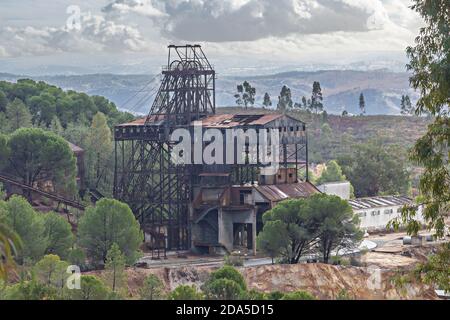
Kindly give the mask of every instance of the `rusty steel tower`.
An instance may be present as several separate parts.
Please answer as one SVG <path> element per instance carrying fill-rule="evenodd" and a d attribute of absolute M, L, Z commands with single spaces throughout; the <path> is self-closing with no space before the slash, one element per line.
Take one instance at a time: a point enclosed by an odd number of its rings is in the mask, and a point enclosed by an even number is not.
<path fill-rule="evenodd" d="M 115 158 L 114 197 L 129 204 L 146 234 L 151 237 L 145 241 L 152 243 L 154 247 L 172 250 L 188 249 L 190 241 L 189 216 L 189 205 L 191 201 L 191 171 L 188 165 L 176 165 L 170 161 L 170 152 L 173 144 L 170 140 L 170 134 L 177 128 L 189 128 L 191 122 L 215 113 L 215 73 L 204 53 L 199 45 L 173 46 L 169 46 L 168 61 L 162 72 L 162 81 L 148 116 L 143 120 L 116 126 L 114 134 L 115 138 Z"/>
<path fill-rule="evenodd" d="M 117 125 L 114 130 L 115 154 L 114 197 L 128 204 L 139 221 L 146 237 L 145 242 L 159 258 L 161 250 L 180 250 L 191 249 L 210 252 L 223 247 L 230 252 L 235 244 L 246 243 L 247 249 L 255 250 L 257 232 L 261 229 L 263 213 L 285 198 L 306 197 L 318 190 L 308 182 L 308 152 L 306 124 L 300 120 L 286 114 L 261 112 L 229 114 L 216 114 L 215 101 L 215 72 L 199 45 L 170 46 L 167 64 L 162 71 L 162 80 L 148 115 L 129 123 Z M 213 142 L 203 137 L 210 128 L 221 134 L 223 148 L 237 145 L 238 135 L 242 140 L 241 149 L 232 148 L 216 154 L 220 161 L 206 163 L 203 158 L 198 161 L 198 129 L 202 137 L 200 142 L 202 147 L 209 146 Z M 183 154 L 184 162 L 173 162 L 172 151 L 179 152 L 178 141 L 172 141 L 172 133 L 178 129 L 186 129 L 191 137 L 189 154 Z M 272 165 L 263 160 L 271 154 L 280 154 L 274 159 L 277 170 L 269 174 L 264 168 Z M 264 138 L 269 132 L 277 136 L 270 143 Z M 257 140 L 250 142 L 250 137 L 244 137 L 252 132 Z M 302 169 L 307 180 L 302 181 L 301 174 Z M 268 144 L 275 148 L 269 151 Z M 236 135 L 228 135 L 232 130 Z"/>

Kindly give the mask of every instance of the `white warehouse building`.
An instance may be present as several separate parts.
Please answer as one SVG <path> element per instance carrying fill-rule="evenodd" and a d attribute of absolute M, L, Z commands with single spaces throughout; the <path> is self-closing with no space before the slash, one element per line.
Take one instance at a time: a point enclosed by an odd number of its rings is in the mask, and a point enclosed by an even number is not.
<path fill-rule="evenodd" d="M 384 230 L 389 221 L 400 216 L 402 207 L 405 205 L 413 204 L 413 200 L 405 196 L 378 196 L 372 197 L 360 198 L 349 200 L 349 203 L 353 209 L 354 213 L 358 215 L 360 219 L 360 228 L 367 231 L 377 231 Z M 423 222 L 422 209 L 420 206 L 419 211 L 416 216 L 416 220 Z"/>

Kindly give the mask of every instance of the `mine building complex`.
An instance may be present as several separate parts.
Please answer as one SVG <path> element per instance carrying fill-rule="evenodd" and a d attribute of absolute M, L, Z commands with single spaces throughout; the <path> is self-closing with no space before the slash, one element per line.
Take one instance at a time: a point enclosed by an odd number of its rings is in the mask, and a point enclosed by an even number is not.
<path fill-rule="evenodd" d="M 147 244 L 153 249 L 176 250 L 192 250 L 198 252 L 229 252 L 239 249 L 253 254 L 256 249 L 256 236 L 262 227 L 262 215 L 280 201 L 290 198 L 307 197 L 320 191 L 308 181 L 308 143 L 305 123 L 285 114 L 271 113 L 217 114 L 215 104 L 215 88 L 216 74 L 199 45 L 173 46 L 168 47 L 169 51 L 167 67 L 163 68 L 161 84 L 147 117 L 116 126 L 114 131 L 115 153 L 114 197 L 129 204 L 143 228 Z M 269 175 L 261 173 L 266 165 L 258 156 L 254 162 L 249 155 L 251 146 L 246 142 L 242 151 L 245 155 L 243 162 L 212 164 L 192 162 L 176 163 L 171 160 L 171 153 L 177 142 L 170 137 L 176 129 L 185 129 L 192 133 L 200 125 L 201 130 L 216 129 L 222 133 L 224 144 L 235 143 L 227 140 L 225 130 L 234 129 L 244 133 L 251 129 L 257 132 L 277 132 L 279 136 L 279 161 L 277 170 Z M 235 160 L 241 151 L 235 149 Z M 192 154 L 184 156 L 196 158 L 192 148 Z"/>

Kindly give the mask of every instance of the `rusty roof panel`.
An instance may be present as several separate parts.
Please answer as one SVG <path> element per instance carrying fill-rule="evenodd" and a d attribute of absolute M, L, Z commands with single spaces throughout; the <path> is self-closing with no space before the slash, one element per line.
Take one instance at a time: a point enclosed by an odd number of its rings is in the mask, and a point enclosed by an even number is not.
<path fill-rule="evenodd" d="M 203 126 L 213 128 L 228 128 L 247 125 L 263 125 L 268 123 L 283 116 L 282 114 L 251 114 L 224 114 L 208 116 L 207 118 L 200 120 Z"/>
<path fill-rule="evenodd" d="M 255 187 L 257 191 L 261 193 L 264 197 L 273 202 L 277 202 L 291 198 L 304 198 L 320 192 L 315 186 L 308 182 L 300 182 L 298 183 L 287 184 L 271 185 L 264 185 Z"/>
<path fill-rule="evenodd" d="M 145 117 L 141 118 L 139 118 L 131 122 L 120 124 L 116 126 L 118 127 L 139 126 L 144 126 L 146 122 L 147 118 Z M 164 119 L 164 115 L 153 115 L 148 117 L 148 122 L 151 124 L 160 124 Z"/>
<path fill-rule="evenodd" d="M 265 125 L 277 119 L 284 117 L 285 115 L 277 113 L 266 114 L 252 113 L 246 114 L 221 114 L 211 115 L 207 117 L 192 123 L 199 122 L 205 127 L 210 128 L 230 128 L 242 126 L 250 126 Z M 143 117 L 131 122 L 118 125 L 118 127 L 137 126 L 143 126 L 146 122 L 147 118 Z M 164 119 L 164 115 L 155 115 L 147 117 L 149 123 L 157 124 Z M 292 118 L 297 121 L 301 122 L 302 121 Z"/>
<path fill-rule="evenodd" d="M 144 125 L 144 124 L 146 120 L 146 118 L 141 118 L 137 119 L 131 122 L 121 124 L 117 125 L 121 127 L 130 126 L 139 126 Z"/>

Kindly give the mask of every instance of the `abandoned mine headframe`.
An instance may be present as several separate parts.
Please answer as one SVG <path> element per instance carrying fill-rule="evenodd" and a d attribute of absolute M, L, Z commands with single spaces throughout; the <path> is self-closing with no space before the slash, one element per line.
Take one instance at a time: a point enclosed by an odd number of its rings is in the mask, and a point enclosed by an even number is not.
<path fill-rule="evenodd" d="M 154 250 L 182 250 L 192 249 L 198 252 L 229 252 L 236 249 L 252 252 L 256 250 L 256 236 L 262 227 L 262 214 L 280 201 L 290 198 L 307 197 L 319 191 L 308 180 L 308 147 L 305 123 L 285 114 L 269 113 L 216 114 L 215 99 L 215 89 L 216 73 L 199 45 L 174 46 L 170 45 L 167 66 L 163 68 L 161 84 L 147 117 L 115 126 L 115 151 L 114 197 L 128 204 L 141 224 L 147 245 Z M 269 175 L 260 173 L 265 164 L 258 158 L 256 162 L 249 161 L 249 144 L 244 147 L 245 163 L 210 164 L 191 162 L 178 163 L 171 160 L 171 152 L 178 141 L 173 141 L 171 136 L 174 131 L 181 128 L 193 133 L 200 126 L 202 133 L 209 129 L 219 130 L 223 137 L 224 144 L 235 143 L 227 140 L 226 130 L 232 129 L 245 131 L 252 129 L 257 132 L 275 130 L 279 136 L 279 165 L 277 171 Z M 189 157 L 194 158 L 194 147 Z"/>

